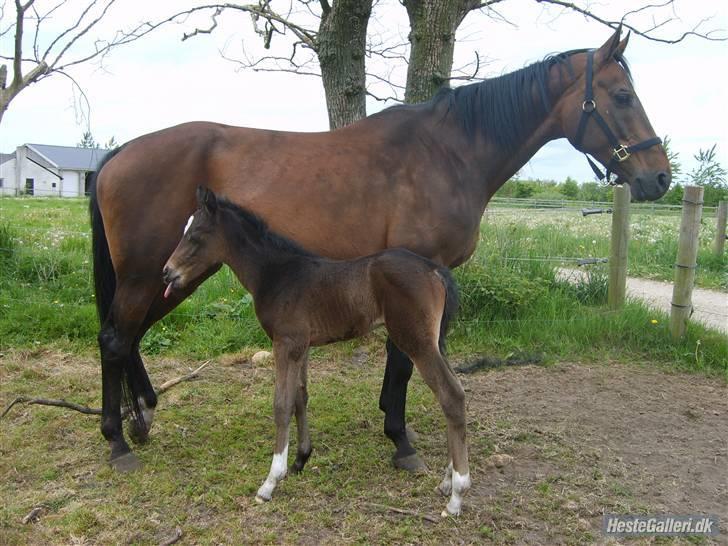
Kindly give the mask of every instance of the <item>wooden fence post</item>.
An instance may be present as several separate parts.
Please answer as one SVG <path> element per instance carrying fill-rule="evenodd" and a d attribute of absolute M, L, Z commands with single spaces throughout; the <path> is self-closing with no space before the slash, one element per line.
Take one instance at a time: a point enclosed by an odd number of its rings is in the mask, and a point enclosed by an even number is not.
<path fill-rule="evenodd" d="M 698 186 L 686 186 L 684 190 L 683 204 L 674 281 L 670 320 L 670 330 L 673 338 L 681 338 L 685 333 L 688 319 L 692 313 L 692 305 L 691 300 L 696 268 L 696 262 L 699 243 L 699 231 L 702 212 L 703 198 L 703 188 Z"/>
<path fill-rule="evenodd" d="M 726 240 L 726 223 L 728 215 L 728 201 L 720 201 L 717 210 L 717 225 L 715 238 L 713 248 L 715 255 L 720 257 L 723 254 Z"/>
<path fill-rule="evenodd" d="M 624 305 L 626 290 L 627 266 L 629 235 L 630 203 L 631 194 L 629 185 L 623 185 L 614 187 L 614 202 L 612 218 L 612 227 L 610 248 L 609 269 L 608 304 L 611 309 L 615 310 L 620 308 Z"/>

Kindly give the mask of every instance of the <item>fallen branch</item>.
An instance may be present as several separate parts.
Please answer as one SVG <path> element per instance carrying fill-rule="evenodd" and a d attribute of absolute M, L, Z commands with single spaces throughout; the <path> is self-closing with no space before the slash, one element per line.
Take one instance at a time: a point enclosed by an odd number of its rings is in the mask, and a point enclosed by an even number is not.
<path fill-rule="evenodd" d="M 93 408 L 72 402 L 60 399 L 52 399 L 38 398 L 26 396 L 19 396 L 10 403 L 0 415 L 1 420 L 16 404 L 41 405 L 68 408 L 87 415 L 101 415 L 103 411 L 99 408 Z M 197 377 L 202 370 L 211 362 L 207 360 L 195 370 L 185 375 L 169 380 L 164 383 L 155 391 L 158 396 L 162 394 L 181 382 L 188 381 Z"/>
<path fill-rule="evenodd" d="M 40 515 L 44 508 L 43 506 L 36 506 L 20 521 L 25 525 L 36 522 L 38 520 Z"/>
<path fill-rule="evenodd" d="M 187 381 L 196 378 L 199 374 L 210 362 L 210 360 L 207 360 L 201 365 L 196 369 L 188 374 L 179 377 L 174 379 L 169 380 L 165 382 L 156 390 L 156 394 L 159 395 L 165 392 L 174 386 L 181 382 Z"/>
<path fill-rule="evenodd" d="M 101 409 L 96 408 L 92 408 L 64 400 L 54 399 L 35 398 L 24 396 L 19 396 L 12 401 L 6 408 L 0 416 L 0 418 L 4 417 L 11 409 L 14 405 L 22 403 L 31 405 L 35 404 L 48 406 L 63 407 L 77 411 L 84 414 L 97 415 L 101 415 Z"/>
<path fill-rule="evenodd" d="M 394 512 L 399 514 L 413 516 L 434 523 L 439 523 L 442 519 L 429 515 L 420 513 L 416 511 L 412 510 L 398 508 L 386 505 L 368 502 L 364 502 L 365 505 L 382 510 Z"/>

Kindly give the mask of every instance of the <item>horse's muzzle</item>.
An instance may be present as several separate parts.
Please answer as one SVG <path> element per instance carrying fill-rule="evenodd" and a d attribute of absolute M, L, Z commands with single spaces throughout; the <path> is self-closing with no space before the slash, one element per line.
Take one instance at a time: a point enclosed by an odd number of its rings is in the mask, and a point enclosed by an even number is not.
<path fill-rule="evenodd" d="M 638 201 L 642 201 L 646 200 L 653 201 L 660 198 L 666 193 L 670 186 L 671 180 L 671 176 L 670 172 L 660 171 L 659 172 L 645 173 L 635 176 L 630 185 L 632 196 Z"/>

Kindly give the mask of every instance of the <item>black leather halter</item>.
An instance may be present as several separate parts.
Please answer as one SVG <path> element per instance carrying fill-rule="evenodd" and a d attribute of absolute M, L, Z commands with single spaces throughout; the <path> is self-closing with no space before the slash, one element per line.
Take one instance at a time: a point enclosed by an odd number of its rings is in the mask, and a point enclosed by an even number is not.
<path fill-rule="evenodd" d="M 630 146 L 620 144 L 616 136 L 598 111 L 593 92 L 593 75 L 594 51 L 589 51 L 587 57 L 585 98 L 582 104 L 582 113 L 575 138 L 575 146 L 580 147 L 588 121 L 591 117 L 598 123 L 607 137 L 613 149 L 613 154 L 606 167 L 606 174 L 602 172 L 593 160 L 585 153 L 588 162 L 598 179 L 602 180 L 606 179 L 607 184 L 613 185 L 610 179 L 611 174 L 616 164 L 627 160 L 633 152 L 643 150 L 662 143 L 661 137 L 654 137 Z"/>

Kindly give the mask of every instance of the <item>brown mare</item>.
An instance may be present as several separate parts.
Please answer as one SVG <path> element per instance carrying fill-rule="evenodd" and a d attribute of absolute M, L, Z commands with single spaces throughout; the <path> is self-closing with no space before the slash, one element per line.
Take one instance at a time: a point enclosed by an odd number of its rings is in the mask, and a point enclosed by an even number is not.
<path fill-rule="evenodd" d="M 623 56 L 628 39 L 619 40 L 619 29 L 600 49 L 565 52 L 501 77 L 446 90 L 424 104 L 395 106 L 341 129 L 323 133 L 293 133 L 233 127 L 209 123 L 189 123 L 140 137 L 108 156 L 100 167 L 91 201 L 97 304 L 102 326 L 99 336 L 102 367 L 103 397 L 102 433 L 110 444 L 112 465 L 121 470 L 139 465 L 122 434 L 121 405 L 123 396 L 135 416 L 130 425 L 130 437 L 143 441 L 147 436 L 157 401 L 139 353 L 139 342 L 149 327 L 173 309 L 219 267 L 215 265 L 165 300 L 161 269 L 179 241 L 180 231 L 196 207 L 195 190 L 200 181 L 210 181 L 211 189 L 263 217 L 271 228 L 319 255 L 345 260 L 401 246 L 444 266 L 455 267 L 467 260 L 477 245 L 480 221 L 487 202 L 500 186 L 549 141 L 566 137 L 579 151 L 588 152 L 616 173 L 618 182 L 629 183 L 635 199 L 658 199 L 670 187 L 670 164 L 637 98 Z M 407 384 L 412 372 L 412 361 L 390 340 L 380 405 L 385 414 L 384 432 L 396 444 L 395 465 L 413 470 L 423 465 L 407 439 L 404 417 Z"/>
<path fill-rule="evenodd" d="M 270 473 L 257 492 L 256 501 L 270 501 L 275 486 L 287 473 L 290 419 L 295 411 L 298 434 L 298 450 L 292 471 L 301 472 L 312 451 L 306 415 L 308 350 L 312 347 L 361 336 L 384 323 L 391 341 L 410 358 L 440 403 L 447 422 L 449 462 L 440 491 L 451 496 L 443 515 L 460 513 L 463 495 L 470 485 L 466 440 L 464 390 L 443 356 L 444 342 L 449 322 L 457 310 L 457 289 L 449 270 L 405 249 L 388 249 L 372 255 L 347 261 L 333 260 L 311 254 L 293 242 L 272 232 L 259 217 L 204 188 L 198 188 L 198 206 L 180 242 L 164 268 L 165 297 L 181 291 L 216 264 L 228 264 L 253 298 L 255 312 L 263 328 L 272 341 L 276 375 L 274 405 L 276 439 Z"/>

